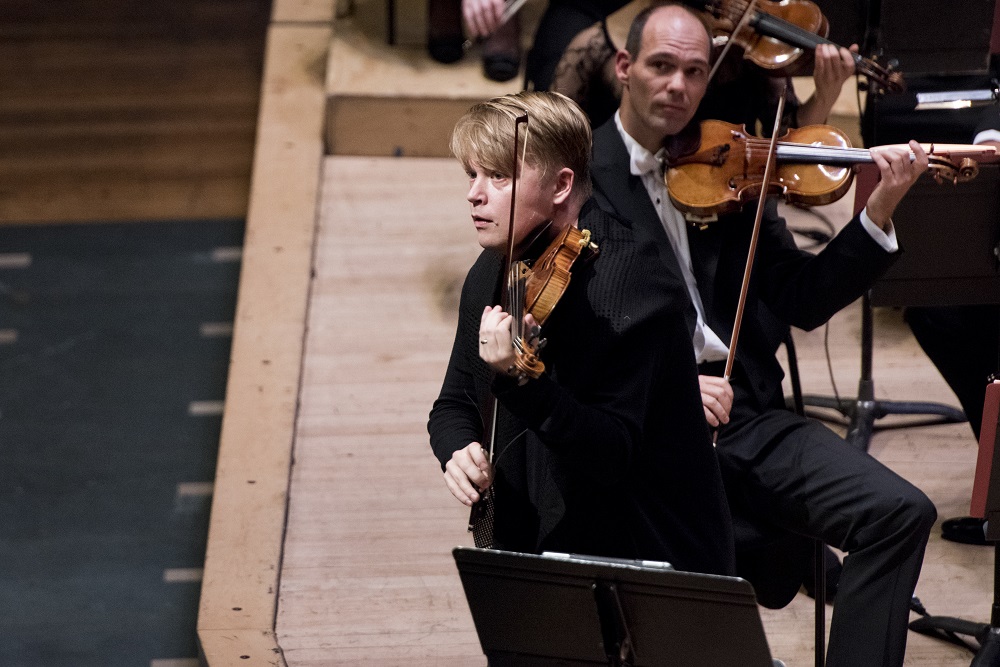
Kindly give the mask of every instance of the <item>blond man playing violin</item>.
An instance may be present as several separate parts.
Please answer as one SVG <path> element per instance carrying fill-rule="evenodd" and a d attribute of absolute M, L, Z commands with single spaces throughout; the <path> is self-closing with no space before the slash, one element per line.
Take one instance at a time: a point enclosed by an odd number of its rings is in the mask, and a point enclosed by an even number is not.
<path fill-rule="evenodd" d="M 595 131 L 592 175 L 596 200 L 604 210 L 630 223 L 639 238 L 651 241 L 659 250 L 661 272 L 671 277 L 681 294 L 698 367 L 704 422 L 718 428 L 718 454 L 737 529 L 737 569 L 754 583 L 761 603 L 782 607 L 797 591 L 809 564 L 810 538 L 817 537 L 847 553 L 834 608 L 827 660 L 831 667 L 903 665 L 910 599 L 918 578 L 927 537 L 937 513 L 925 494 L 865 453 L 853 449 L 826 427 L 785 409 L 781 384 L 783 373 L 775 354 L 790 325 L 812 330 L 860 296 L 891 265 L 898 253 L 891 218 L 895 207 L 928 164 L 926 153 L 912 141 L 909 150 L 874 151 L 881 178 L 865 209 L 817 256 L 798 250 L 772 200 L 765 209 L 731 378 L 720 378 L 728 353 L 754 221 L 754 205 L 704 226 L 692 225 L 668 200 L 660 157 L 690 125 L 705 91 L 711 63 L 709 34 L 699 17 L 681 5 L 665 5 L 637 16 L 625 48 L 616 55 L 616 74 L 624 91 L 617 115 Z M 759 569 L 749 538 L 766 527 L 784 547 Z"/>
<path fill-rule="evenodd" d="M 484 250 L 466 278 L 461 295 L 458 328 L 441 392 L 431 411 L 428 427 L 432 449 L 442 466 L 446 488 L 457 501 L 472 507 L 489 490 L 495 500 L 493 547 L 526 552 L 553 550 L 617 557 L 665 560 L 682 569 L 722 574 L 733 573 L 732 533 L 718 465 L 698 398 L 697 371 L 676 288 L 663 278 L 654 247 L 637 242 L 631 231 L 588 201 L 591 135 L 587 119 L 573 102 L 554 93 L 519 93 L 476 105 L 456 124 L 451 147 L 469 176 L 470 225 Z M 512 338 L 521 304 L 502 305 L 497 293 L 513 206 L 514 260 L 531 262 L 567 228 L 586 230 L 600 250 L 595 257 L 578 259 L 572 268 L 572 279 L 538 334 L 548 342 L 539 353 L 546 369 L 535 379 L 511 370 L 517 360 Z M 526 114 L 529 120 L 519 132 L 518 160 L 513 159 L 515 119 Z M 496 428 L 484 429 L 493 423 L 492 400 L 496 405 Z M 529 331 L 534 323 L 529 313 L 523 317 Z"/>

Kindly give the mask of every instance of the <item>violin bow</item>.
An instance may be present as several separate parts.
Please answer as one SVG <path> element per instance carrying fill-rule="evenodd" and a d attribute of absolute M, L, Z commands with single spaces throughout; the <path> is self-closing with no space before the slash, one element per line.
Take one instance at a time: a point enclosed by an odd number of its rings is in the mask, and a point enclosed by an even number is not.
<path fill-rule="evenodd" d="M 514 118 L 514 171 L 512 175 L 511 192 L 511 201 L 508 231 L 508 237 L 503 269 L 503 279 L 507 281 L 513 261 L 516 194 L 519 165 L 523 165 L 523 161 L 526 155 L 527 141 L 527 131 L 528 115 L 526 113 Z M 526 135 L 523 149 L 519 159 L 518 154 L 519 125 L 523 123 L 526 127 Z M 501 291 L 501 304 L 506 309 L 507 304 L 503 300 L 503 296 L 507 292 Z"/>
<path fill-rule="evenodd" d="M 473 533 L 474 543 L 477 548 L 492 548 L 494 544 L 493 522 L 494 504 L 494 489 L 492 485 L 485 491 L 480 494 L 480 499 L 472 506 L 467 530 Z M 513 260 L 516 193 L 519 160 L 518 153 L 519 125 L 523 123 L 527 126 L 529 116 L 525 113 L 514 119 L 514 171 L 511 184 L 511 201 L 508 232 L 508 240 L 501 277 L 500 301 L 503 308 L 507 309 L 506 298 L 508 292 L 506 288 Z M 499 412 L 496 397 L 491 395 L 488 405 L 490 416 L 490 425 L 486 440 L 485 450 L 487 459 L 492 467 L 494 462 L 495 444 Z M 521 158 L 522 163 L 526 154 L 527 136 Z"/>
<path fill-rule="evenodd" d="M 508 21 L 526 4 L 527 0 L 505 0 L 505 4 L 502 15 L 501 24 L 505 23 Z"/>
<path fill-rule="evenodd" d="M 737 24 L 731 32 L 725 46 L 716 59 L 714 64 L 708 76 L 708 81 L 711 81 L 731 48 L 735 42 L 735 36 L 748 25 L 755 9 L 757 0 L 750 0 L 747 5 Z"/>
<path fill-rule="evenodd" d="M 736 349 L 747 298 L 749 283 L 752 271 L 766 197 L 775 161 L 775 149 L 779 133 L 785 99 L 787 83 L 784 83 L 779 99 L 761 187 L 761 191 L 757 207 L 739 299 L 723 377 L 728 381 L 731 377 L 736 355 Z M 717 441 L 718 430 L 716 430 L 712 440 Z"/>
<path fill-rule="evenodd" d="M 511 20 L 528 0 L 504 0 L 504 7 L 497 28 L 505 24 Z M 480 37 L 475 40 L 471 39 L 466 39 L 462 45 L 463 50 L 469 50 L 475 43 L 479 43 L 486 38 Z"/>

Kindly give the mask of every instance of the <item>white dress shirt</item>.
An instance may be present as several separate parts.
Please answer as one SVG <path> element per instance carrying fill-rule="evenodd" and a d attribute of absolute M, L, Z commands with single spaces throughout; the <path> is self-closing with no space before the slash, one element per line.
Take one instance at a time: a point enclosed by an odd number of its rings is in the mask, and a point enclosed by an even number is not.
<path fill-rule="evenodd" d="M 981 144 L 990 141 L 996 141 L 1000 142 L 1000 130 L 996 129 L 988 129 L 977 133 L 972 143 L 975 144 Z"/>
<path fill-rule="evenodd" d="M 697 320 L 693 337 L 693 343 L 697 363 L 726 360 L 729 354 L 728 345 L 707 325 L 704 309 L 693 270 L 687 234 L 688 227 L 684 214 L 675 207 L 669 198 L 663 175 L 664 149 L 660 149 L 655 155 L 642 146 L 626 132 L 616 111 L 614 118 L 617 129 L 630 155 L 630 169 L 632 174 L 640 177 L 670 241 L 682 272 L 688 292 L 697 314 Z M 888 233 L 872 222 L 865 209 L 860 216 L 862 225 L 876 243 L 888 252 L 897 252 L 898 246 L 894 230 L 890 221 Z"/>

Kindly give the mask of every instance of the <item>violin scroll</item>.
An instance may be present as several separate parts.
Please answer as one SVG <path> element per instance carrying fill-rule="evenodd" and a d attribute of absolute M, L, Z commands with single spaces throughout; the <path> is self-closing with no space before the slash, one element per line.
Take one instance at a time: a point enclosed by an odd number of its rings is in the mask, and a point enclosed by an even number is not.
<path fill-rule="evenodd" d="M 979 172 L 978 163 L 970 157 L 961 158 L 957 164 L 946 158 L 931 154 L 929 158 L 929 163 L 928 167 L 937 183 L 950 182 L 954 184 L 966 182 L 975 178 Z"/>

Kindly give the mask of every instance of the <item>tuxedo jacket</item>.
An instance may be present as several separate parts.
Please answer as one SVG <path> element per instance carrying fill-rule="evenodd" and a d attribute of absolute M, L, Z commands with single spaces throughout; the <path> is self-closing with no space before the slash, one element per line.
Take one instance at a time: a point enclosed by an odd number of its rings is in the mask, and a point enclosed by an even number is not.
<path fill-rule="evenodd" d="M 765 208 L 736 354 L 742 373 L 734 375 L 734 382 L 742 382 L 753 412 L 784 406 L 781 384 L 783 372 L 775 354 L 790 325 L 810 330 L 826 322 L 832 315 L 862 295 L 895 260 L 899 253 L 888 253 L 873 240 L 856 217 L 817 255 L 799 250 L 771 198 Z M 692 225 L 687 229 L 692 264 L 708 325 L 728 345 L 732 332 L 755 216 L 754 207 L 749 206 L 740 213 L 725 215 L 701 229 Z M 612 118 L 595 131 L 592 168 L 595 201 L 605 210 L 632 225 L 638 237 L 652 242 L 657 248 L 664 269 L 681 285 L 685 285 L 675 253 L 640 177 L 630 174 L 630 157 Z M 696 314 L 686 289 L 681 290 L 688 327 L 693 333 Z"/>

